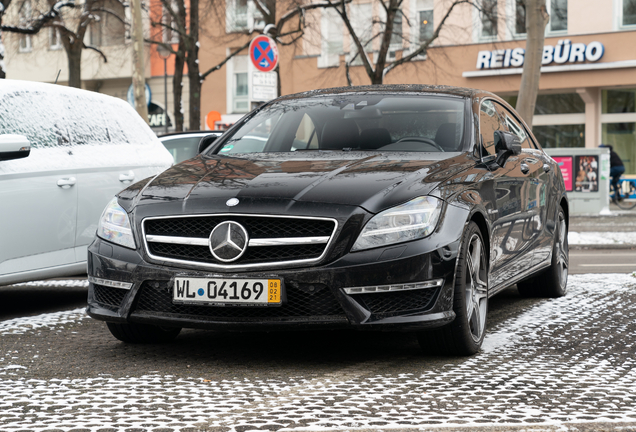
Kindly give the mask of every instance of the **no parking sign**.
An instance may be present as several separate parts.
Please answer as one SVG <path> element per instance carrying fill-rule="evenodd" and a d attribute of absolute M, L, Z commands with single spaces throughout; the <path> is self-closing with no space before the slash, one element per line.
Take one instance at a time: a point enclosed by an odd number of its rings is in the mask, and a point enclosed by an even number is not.
<path fill-rule="evenodd" d="M 250 43 L 249 50 L 250 59 L 255 67 L 262 72 L 270 72 L 277 66 L 279 58 L 278 50 L 275 41 L 271 38 L 265 35 L 259 35 Z"/>

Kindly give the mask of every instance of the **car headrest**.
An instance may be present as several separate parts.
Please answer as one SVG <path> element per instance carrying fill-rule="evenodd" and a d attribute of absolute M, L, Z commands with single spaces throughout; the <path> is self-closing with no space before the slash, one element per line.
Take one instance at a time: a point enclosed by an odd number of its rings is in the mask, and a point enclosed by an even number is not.
<path fill-rule="evenodd" d="M 443 123 L 437 130 L 435 138 L 435 142 L 446 151 L 458 151 L 459 143 L 456 142 L 456 131 L 457 123 Z"/>
<path fill-rule="evenodd" d="M 371 129 L 366 129 L 361 132 L 359 141 L 361 149 L 378 149 L 386 145 L 391 144 L 392 140 L 390 134 L 388 130 L 384 128 L 369 128 Z"/>
<path fill-rule="evenodd" d="M 359 131 L 355 122 L 351 119 L 334 119 L 327 122 L 323 128 L 321 140 L 320 149 L 333 150 L 341 150 L 344 148 L 354 148 L 358 147 L 359 139 Z"/>

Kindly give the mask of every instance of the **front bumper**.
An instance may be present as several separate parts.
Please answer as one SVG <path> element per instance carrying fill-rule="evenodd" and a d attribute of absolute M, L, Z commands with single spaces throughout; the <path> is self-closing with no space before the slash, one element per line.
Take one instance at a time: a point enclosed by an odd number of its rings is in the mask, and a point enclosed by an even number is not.
<path fill-rule="evenodd" d="M 347 254 L 328 264 L 304 268 L 273 269 L 220 274 L 206 270 L 186 269 L 171 265 L 152 263 L 140 252 L 117 246 L 98 238 L 88 248 L 88 275 L 96 278 L 133 283 L 129 290 L 90 283 L 87 312 L 92 318 L 112 322 L 129 322 L 189 328 L 218 328 L 230 330 L 254 330 L 289 329 L 311 327 L 351 327 L 363 329 L 414 331 L 444 325 L 454 320 L 453 303 L 453 292 L 456 261 L 463 224 L 456 219 L 464 217 L 457 208 L 448 206 L 451 212 L 458 212 L 452 223 L 442 223 L 435 233 L 427 238 L 409 243 Z M 284 282 L 283 305 L 278 307 L 214 306 L 174 304 L 172 300 L 172 281 L 175 276 L 185 274 L 198 277 L 282 278 Z M 404 291 L 346 294 L 344 289 L 354 287 L 397 285 L 437 280 L 443 280 L 442 286 Z"/>

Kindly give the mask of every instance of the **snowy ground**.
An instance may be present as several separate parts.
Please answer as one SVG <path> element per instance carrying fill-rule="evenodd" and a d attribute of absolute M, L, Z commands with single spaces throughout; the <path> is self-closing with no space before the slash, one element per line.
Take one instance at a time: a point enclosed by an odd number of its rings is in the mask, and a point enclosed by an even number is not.
<path fill-rule="evenodd" d="M 616 244 L 636 245 L 636 232 L 568 232 L 568 241 L 570 245 L 618 245 Z"/>
<path fill-rule="evenodd" d="M 230 431 L 267 430 L 319 430 L 361 428 L 397 428 L 442 426 L 527 425 L 557 425 L 569 422 L 610 422 L 619 427 L 626 422 L 636 423 L 636 279 L 629 275 L 588 275 L 570 276 L 568 296 L 558 299 L 542 300 L 525 312 L 504 321 L 489 332 L 481 353 L 466 359 L 450 359 L 446 365 L 421 358 L 404 363 L 404 373 L 387 374 L 385 365 L 372 361 L 359 363 L 312 379 L 291 375 L 284 378 L 262 379 L 257 376 L 223 379 L 211 375 L 194 378 L 180 378 L 151 371 L 145 375 L 114 378 L 98 373 L 87 379 L 35 379 L 29 376 L 29 363 L 16 361 L 11 352 L 0 353 L 0 431 L 98 431 L 102 430 L 183 431 L 196 426 Z M 0 322 L 0 335 L 45 335 L 46 331 L 58 331 L 68 321 L 90 324 L 82 309 Z"/>

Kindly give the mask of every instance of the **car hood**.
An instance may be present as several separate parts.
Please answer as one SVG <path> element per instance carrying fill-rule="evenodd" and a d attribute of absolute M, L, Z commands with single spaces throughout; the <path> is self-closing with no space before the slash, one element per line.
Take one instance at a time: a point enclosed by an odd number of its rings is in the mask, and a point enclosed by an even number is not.
<path fill-rule="evenodd" d="M 200 156 L 176 165 L 149 181 L 136 197 L 136 206 L 147 205 L 157 202 L 180 201 L 181 210 L 193 212 L 227 210 L 225 203 L 230 198 L 238 198 L 240 202 L 269 201 L 288 202 L 304 202 L 359 206 L 373 213 L 406 201 L 413 197 L 427 195 L 442 181 L 474 165 L 474 161 L 462 153 L 301 152 L 291 153 L 262 153 L 239 157 L 218 156 L 208 157 Z"/>

